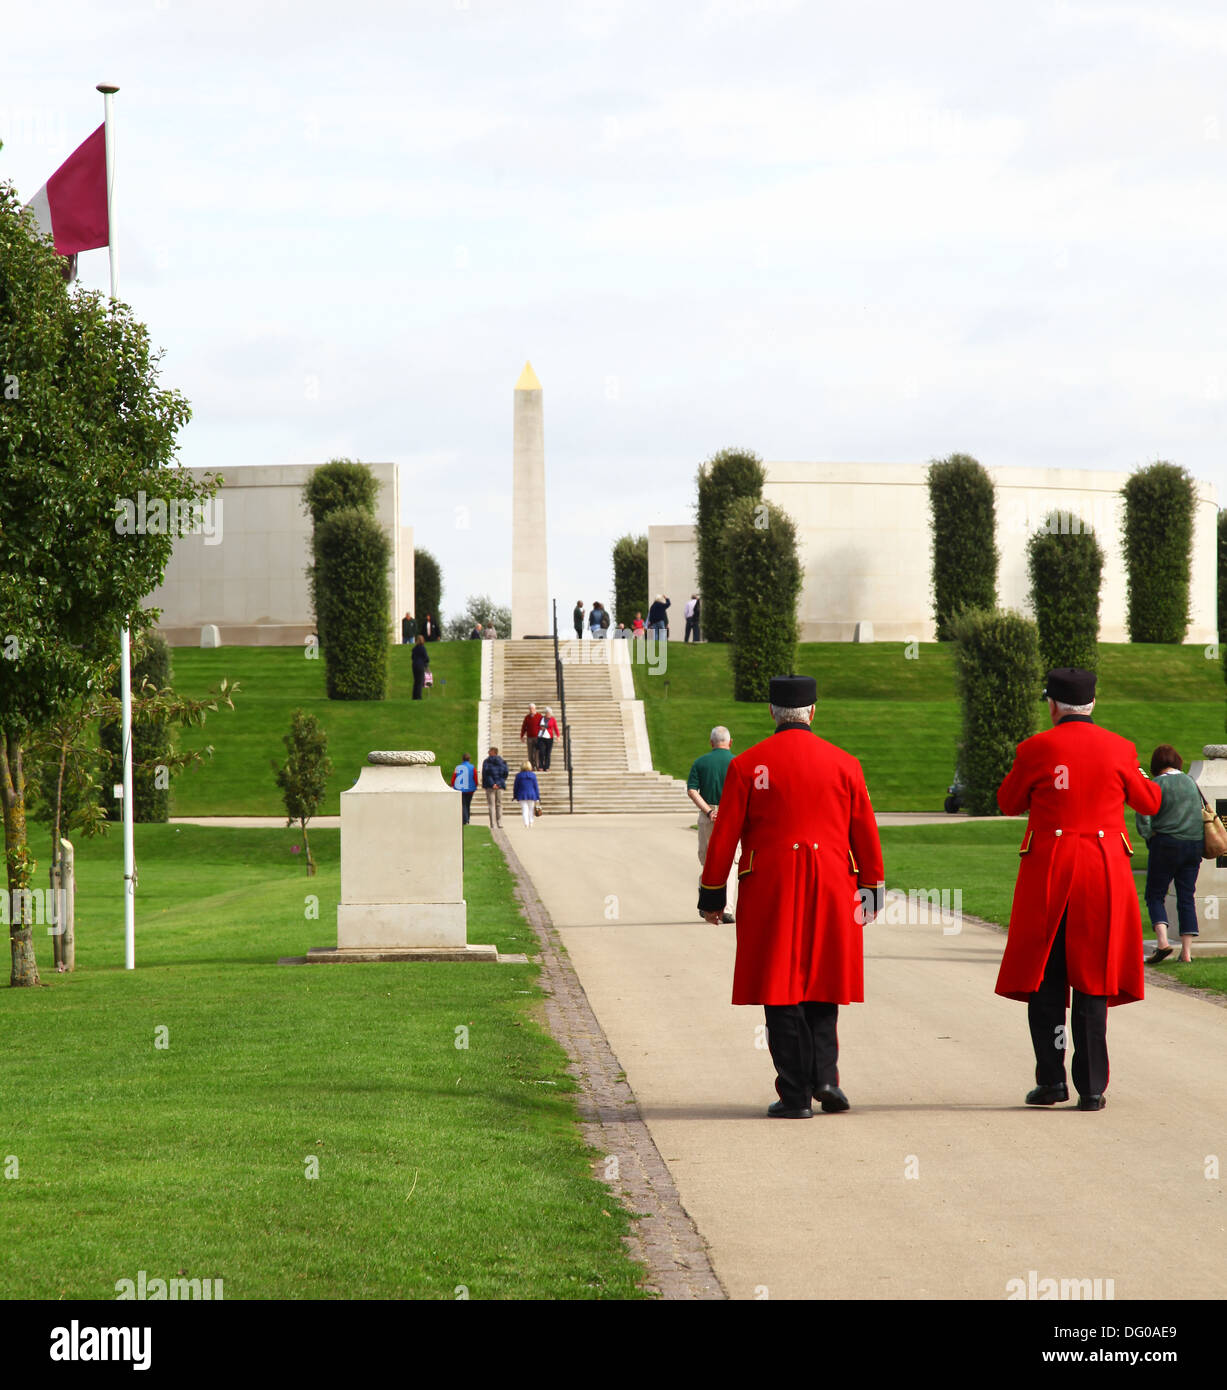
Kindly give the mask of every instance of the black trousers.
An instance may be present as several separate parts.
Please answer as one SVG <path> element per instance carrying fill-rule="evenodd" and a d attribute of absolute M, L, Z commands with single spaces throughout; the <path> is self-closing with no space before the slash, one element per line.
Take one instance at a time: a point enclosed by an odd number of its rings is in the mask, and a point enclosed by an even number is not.
<path fill-rule="evenodd" d="M 809 1107 L 815 1089 L 827 1084 L 838 1085 L 837 1003 L 808 1001 L 793 1005 L 764 1005 L 769 1049 L 777 1072 L 776 1090 L 781 1100 L 789 1109 Z"/>
<path fill-rule="evenodd" d="M 1071 1040 L 1074 1047 L 1071 1069 L 1074 1086 L 1079 1095 L 1101 1095 L 1107 1089 L 1109 1070 L 1106 1031 L 1108 1003 L 1106 996 L 1090 996 L 1073 988 L 1070 1027 L 1066 1031 L 1066 1005 L 1067 973 L 1065 947 L 1065 920 L 1064 916 L 1051 949 L 1040 988 L 1028 1002 L 1028 1018 L 1036 1060 L 1036 1083 L 1041 1086 L 1061 1084 L 1066 1081 L 1065 1055 Z"/>

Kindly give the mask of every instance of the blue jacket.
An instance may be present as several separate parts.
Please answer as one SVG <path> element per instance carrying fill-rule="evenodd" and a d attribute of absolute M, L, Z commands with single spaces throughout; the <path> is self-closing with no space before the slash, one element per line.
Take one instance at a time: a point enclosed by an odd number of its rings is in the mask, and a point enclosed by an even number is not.
<path fill-rule="evenodd" d="M 536 774 L 531 771 L 520 771 L 515 778 L 513 793 L 513 800 L 520 801 L 533 801 L 540 800 L 539 789 Z"/>
<path fill-rule="evenodd" d="M 465 761 L 456 767 L 452 782 L 453 789 L 463 792 L 472 792 L 476 790 L 477 784 L 475 771 L 471 762 Z"/>
<path fill-rule="evenodd" d="M 493 787 L 504 788 L 509 774 L 508 764 L 500 756 L 494 755 L 486 758 L 483 762 L 481 772 L 481 780 L 483 788 L 489 788 Z"/>

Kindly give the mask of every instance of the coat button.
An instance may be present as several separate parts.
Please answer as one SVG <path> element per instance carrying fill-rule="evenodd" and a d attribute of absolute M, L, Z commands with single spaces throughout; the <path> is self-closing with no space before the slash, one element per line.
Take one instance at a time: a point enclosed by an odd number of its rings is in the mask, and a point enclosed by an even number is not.
<path fill-rule="evenodd" d="M 1061 829 L 1055 829 L 1055 834 L 1058 838 L 1063 834 Z"/>
<path fill-rule="evenodd" d="M 1103 838 L 1104 834 L 1105 833 L 1101 830 L 1098 831 L 1098 836 L 1099 838 Z"/>
<path fill-rule="evenodd" d="M 799 844 L 798 843 L 794 843 L 794 847 L 793 845 L 794 850 L 798 849 L 799 848 Z"/>

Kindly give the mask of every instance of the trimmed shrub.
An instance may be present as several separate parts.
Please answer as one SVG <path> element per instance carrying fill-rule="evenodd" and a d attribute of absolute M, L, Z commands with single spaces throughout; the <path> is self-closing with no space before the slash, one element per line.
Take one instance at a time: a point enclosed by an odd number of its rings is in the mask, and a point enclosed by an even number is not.
<path fill-rule="evenodd" d="M 414 605 L 413 616 L 415 620 L 417 633 L 422 633 L 424 619 L 429 614 L 441 632 L 443 627 L 440 609 L 442 580 L 439 563 L 432 553 L 424 549 L 415 549 L 414 554 Z M 510 635 L 510 625 L 505 635 Z"/>
<path fill-rule="evenodd" d="M 963 609 L 993 610 L 996 605 L 996 586 L 999 555 L 995 540 L 995 497 L 993 483 L 986 470 L 971 456 L 955 454 L 944 460 L 931 462 L 927 473 L 932 533 L 932 564 L 933 598 L 937 640 L 946 641 L 952 639 L 951 618 Z"/>
<path fill-rule="evenodd" d="M 322 644 L 328 699 L 381 700 L 386 697 L 390 599 L 387 572 L 391 544 L 372 515 L 358 508 L 348 508 L 329 514 L 315 530 L 315 545 L 319 614 L 324 630 L 330 634 L 327 645 Z"/>
<path fill-rule="evenodd" d="M 1052 512 L 1047 515 L 1044 527 L 1030 538 L 1027 549 L 1032 603 L 1037 625 L 1040 657 L 1044 671 L 1059 667 L 1075 667 L 1097 671 L 1100 594 L 1104 555 L 1091 527 L 1069 512 Z"/>
<path fill-rule="evenodd" d="M 802 582 L 802 569 L 798 552 L 795 524 L 789 515 L 773 503 L 744 496 L 732 502 L 727 511 L 724 534 L 723 564 L 728 577 L 732 608 L 732 664 L 736 701 L 767 701 L 771 677 L 794 672 L 798 632 L 796 608 Z"/>
<path fill-rule="evenodd" d="M 648 586 L 648 540 L 646 535 L 633 536 L 627 533 L 614 544 L 612 555 L 614 582 L 614 613 L 611 621 L 615 624 L 620 621 L 630 627 L 637 610 L 646 617 L 649 609 Z"/>
<path fill-rule="evenodd" d="M 958 750 L 959 779 L 965 787 L 964 803 L 975 816 L 1000 814 L 995 795 L 1013 763 L 1017 744 L 1033 734 L 1041 705 L 1042 679 L 1036 623 L 1013 611 L 964 610 L 950 621 L 951 638 L 956 642 L 956 678 L 962 713 L 962 735 Z"/>
<path fill-rule="evenodd" d="M 379 484 L 369 468 L 362 463 L 346 459 L 335 459 L 316 469 L 303 487 L 303 502 L 313 524 L 313 559 L 306 571 L 311 607 L 316 619 L 316 635 L 322 649 L 325 644 L 325 635 L 321 627 L 316 587 L 317 558 L 314 553 L 314 536 L 323 520 L 334 511 L 355 507 L 374 516 Z"/>
<path fill-rule="evenodd" d="M 173 732 L 165 719 L 139 718 L 134 712 L 132 728 L 133 792 L 133 820 L 138 823 L 166 823 L 169 819 L 170 801 L 168 757 L 173 747 Z M 133 657 L 131 683 L 134 700 L 146 680 L 159 691 L 172 685 L 171 650 L 161 633 L 150 630 L 141 634 Z M 109 771 L 105 770 L 101 789 L 102 803 L 108 820 L 122 820 L 122 803 L 113 797 L 113 787 L 122 782 L 121 729 L 118 723 L 102 723 L 99 727 L 100 746 L 109 756 Z M 121 694 L 119 674 L 117 670 L 111 692 L 117 698 Z"/>
<path fill-rule="evenodd" d="M 742 449 L 725 449 L 715 454 L 699 468 L 697 479 L 696 530 L 699 575 L 704 635 L 708 641 L 725 642 L 732 640 L 731 587 L 724 560 L 724 528 L 730 506 L 739 498 L 760 499 L 766 476 L 760 459 L 753 452 Z"/>
<path fill-rule="evenodd" d="M 1227 509 L 1220 509 L 1217 518 L 1218 557 L 1217 626 L 1218 637 L 1220 644 L 1227 642 Z"/>
<path fill-rule="evenodd" d="M 1168 462 L 1160 461 L 1135 471 L 1122 490 L 1124 500 L 1123 547 L 1127 586 L 1129 641 L 1143 643 L 1183 643 L 1189 623 L 1189 582 L 1195 503 L 1195 482 L 1186 470 Z"/>

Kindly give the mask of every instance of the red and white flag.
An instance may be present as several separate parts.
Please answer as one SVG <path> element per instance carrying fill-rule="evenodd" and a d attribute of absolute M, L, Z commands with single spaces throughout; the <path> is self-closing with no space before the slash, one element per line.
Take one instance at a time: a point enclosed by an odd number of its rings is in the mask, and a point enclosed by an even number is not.
<path fill-rule="evenodd" d="M 105 125 L 100 125 L 56 171 L 27 205 L 34 215 L 41 231 L 53 237 L 56 252 L 62 256 L 74 256 L 77 252 L 108 246 L 109 237 L 106 177 Z"/>

